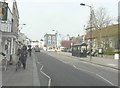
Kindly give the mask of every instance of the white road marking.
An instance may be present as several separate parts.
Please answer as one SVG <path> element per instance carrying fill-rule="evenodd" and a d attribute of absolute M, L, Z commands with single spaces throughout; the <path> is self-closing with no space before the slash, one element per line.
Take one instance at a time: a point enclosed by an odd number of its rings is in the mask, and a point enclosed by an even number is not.
<path fill-rule="evenodd" d="M 68 64 L 70 63 L 68 62 L 62 61 L 63 63 Z"/>
<path fill-rule="evenodd" d="M 67 62 L 57 59 L 63 63 L 68 64 L 70 63 L 68 62 Z"/>
<path fill-rule="evenodd" d="M 87 72 L 94 74 L 93 72 L 89 71 L 84 69 L 78 68 L 74 65 L 72 66 L 78 70 L 81 70 Z"/>
<path fill-rule="evenodd" d="M 78 70 L 80 70 L 88 72 L 94 74 L 99 77 L 101 78 L 110 84 L 114 86 L 117 86 L 111 82 L 100 75 L 96 73 L 89 71 L 84 69 L 78 68 L 74 65 L 71 65 Z M 100 66 L 92 63 L 89 63 L 89 64 L 93 65 L 96 66 L 102 67 L 104 66 Z M 61 59 L 60 61 L 67 64 L 71 64 L 70 63 L 62 61 Z M 86 63 L 88 64 L 88 63 L 88 62 L 83 62 Z M 108 64 L 111 65 L 115 65 L 113 64 Z M 116 70 L 116 69 L 115 68 L 115 70 Z"/>
<path fill-rule="evenodd" d="M 77 69 L 75 65 L 72 66 Z"/>
<path fill-rule="evenodd" d="M 79 70 L 80 70 L 94 74 L 106 81 L 110 84 L 114 86 L 117 86 L 105 78 L 98 74 L 84 69 L 78 68 L 74 65 L 73 66 L 73 67 Z"/>
<path fill-rule="evenodd" d="M 115 64 L 114 64 L 109 64 L 107 65 L 116 66 Z"/>
<path fill-rule="evenodd" d="M 41 68 L 40 67 L 40 72 L 44 75 L 49 79 L 48 83 L 48 87 L 52 86 L 51 85 L 51 80 L 50 75 L 49 77 L 46 73 L 45 74 L 42 70 L 44 66 L 43 64 Z"/>
<path fill-rule="evenodd" d="M 105 78 L 98 74 L 95 74 L 104 80 L 106 81 L 113 86 L 117 86 Z"/>
<path fill-rule="evenodd" d="M 37 62 L 37 64 L 40 64 L 40 62 Z"/>

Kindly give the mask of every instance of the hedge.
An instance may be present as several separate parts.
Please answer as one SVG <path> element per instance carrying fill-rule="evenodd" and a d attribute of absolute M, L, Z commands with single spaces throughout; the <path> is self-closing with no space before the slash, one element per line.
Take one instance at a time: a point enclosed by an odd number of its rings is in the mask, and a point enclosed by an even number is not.
<path fill-rule="evenodd" d="M 105 50 L 104 53 L 106 55 L 113 55 L 117 53 L 120 54 L 120 51 L 116 51 L 116 52 L 111 48 L 109 48 Z"/>

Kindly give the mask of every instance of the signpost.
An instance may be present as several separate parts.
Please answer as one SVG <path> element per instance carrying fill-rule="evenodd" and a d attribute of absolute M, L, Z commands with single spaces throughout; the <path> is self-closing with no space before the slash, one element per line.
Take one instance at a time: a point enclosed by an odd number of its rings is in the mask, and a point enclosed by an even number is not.
<path fill-rule="evenodd" d="M 8 3 L 4 2 L 0 2 L 0 17 L 3 21 L 7 21 L 7 17 L 8 9 Z"/>

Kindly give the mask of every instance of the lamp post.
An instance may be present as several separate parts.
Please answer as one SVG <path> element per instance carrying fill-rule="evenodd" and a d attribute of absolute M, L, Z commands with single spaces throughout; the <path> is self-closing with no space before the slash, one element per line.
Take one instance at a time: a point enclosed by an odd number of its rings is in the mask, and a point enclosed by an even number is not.
<path fill-rule="evenodd" d="M 19 24 L 18 27 L 27 25 L 25 24 Z M 21 28 L 22 30 L 22 27 Z"/>
<path fill-rule="evenodd" d="M 90 9 L 90 62 L 92 59 L 92 54 L 91 56 L 92 50 L 92 6 L 84 4 L 85 3 L 80 3 L 80 5 L 89 7 Z"/>
<path fill-rule="evenodd" d="M 21 26 L 26 26 L 26 24 L 18 24 L 18 36 L 23 27 Z M 20 29 L 19 30 L 19 28 L 20 28 Z"/>

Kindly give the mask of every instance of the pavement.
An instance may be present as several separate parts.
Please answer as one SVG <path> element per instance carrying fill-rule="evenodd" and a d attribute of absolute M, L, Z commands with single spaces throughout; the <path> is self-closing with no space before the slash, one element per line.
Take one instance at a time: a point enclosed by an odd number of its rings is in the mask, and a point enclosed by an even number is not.
<path fill-rule="evenodd" d="M 20 70 L 19 68 L 17 72 L 16 69 L 16 65 L 15 64 L 11 65 L 9 65 L 6 71 L 2 71 L 2 86 L 40 86 L 40 82 L 39 79 L 36 65 L 34 57 L 34 56 L 33 54 L 30 58 L 29 55 L 27 59 L 26 69 L 24 70 L 21 66 Z"/>
<path fill-rule="evenodd" d="M 84 58 L 72 56 L 72 54 L 68 52 L 56 52 L 59 54 L 63 55 L 74 58 L 78 59 L 82 61 L 88 62 L 94 64 L 108 67 L 115 69 L 120 70 L 120 64 L 119 66 L 120 60 L 120 59 L 118 60 L 114 59 L 114 56 L 110 56 L 96 57 L 92 57 L 91 61 L 90 58 L 90 56 L 84 57 Z"/>

